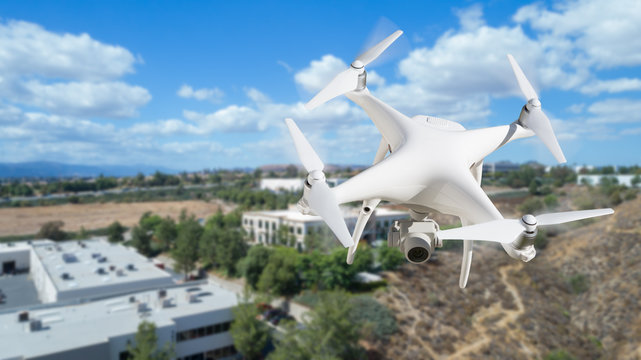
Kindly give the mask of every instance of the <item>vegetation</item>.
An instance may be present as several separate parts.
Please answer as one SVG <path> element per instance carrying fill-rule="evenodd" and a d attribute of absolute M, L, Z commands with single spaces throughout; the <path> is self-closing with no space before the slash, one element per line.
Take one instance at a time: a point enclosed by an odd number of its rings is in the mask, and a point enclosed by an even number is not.
<path fill-rule="evenodd" d="M 128 346 L 127 352 L 129 353 L 128 359 L 133 360 L 168 360 L 173 358 L 174 356 L 173 346 L 167 342 L 162 349 L 157 349 L 157 339 L 155 323 L 144 321 L 138 325 L 138 330 L 135 336 L 134 344 Z"/>
<path fill-rule="evenodd" d="M 54 221 L 50 221 L 43 224 L 40 229 L 37 235 L 38 238 L 44 238 L 49 239 L 55 241 L 60 241 L 66 239 L 67 235 L 62 229 L 65 223 L 59 220 Z"/>
<path fill-rule="evenodd" d="M 580 294 L 585 292 L 589 289 L 590 283 L 589 285 L 589 280 L 587 276 L 583 274 L 577 274 L 572 276 L 568 279 L 568 283 L 572 292 L 576 294 Z"/>
<path fill-rule="evenodd" d="M 353 307 L 353 312 L 349 315 L 353 323 L 363 324 L 362 335 L 366 337 L 370 337 L 377 340 L 382 340 L 398 331 L 396 320 L 390 309 L 380 303 L 370 296 L 364 295 L 350 297 L 350 302 Z"/>
<path fill-rule="evenodd" d="M 233 309 L 234 319 L 230 329 L 230 333 L 233 339 L 235 347 L 244 358 L 249 360 L 262 358 L 262 352 L 265 348 L 269 339 L 269 328 L 264 322 L 257 319 L 259 312 L 255 304 L 250 302 L 243 302 Z"/>
<path fill-rule="evenodd" d="M 108 241 L 112 243 L 120 242 L 124 241 L 124 233 L 127 229 L 121 225 L 118 221 L 114 221 L 113 223 L 109 225 L 107 229 L 108 233 Z"/>
<path fill-rule="evenodd" d="M 380 264 L 382 270 L 386 271 L 390 270 L 394 270 L 400 266 L 405 263 L 405 256 L 396 248 L 384 245 L 378 248 L 378 261 Z"/>
<path fill-rule="evenodd" d="M 544 360 L 573 360 L 576 359 L 564 350 L 556 350 L 551 352 L 544 357 Z"/>
<path fill-rule="evenodd" d="M 247 284 L 252 290 L 256 290 L 261 275 L 269 262 L 273 249 L 261 245 L 251 246 L 246 255 L 239 264 L 239 271 L 245 279 Z"/>
<path fill-rule="evenodd" d="M 350 303 L 348 294 L 339 290 L 335 292 L 326 292 L 319 295 L 319 302 L 310 314 L 310 319 L 303 329 L 296 329 L 294 324 L 286 325 L 287 331 L 281 340 L 275 344 L 277 348 L 267 358 L 271 360 L 290 359 L 294 360 L 303 359 L 358 359 L 364 357 L 364 351 L 358 344 L 360 337 L 361 323 L 354 321 L 349 317 L 355 307 Z"/>
<path fill-rule="evenodd" d="M 196 267 L 196 263 L 199 258 L 199 242 L 203 233 L 203 229 L 193 215 L 188 218 L 183 212 L 183 214 L 177 228 L 177 234 L 176 245 L 172 252 L 172 256 L 175 262 L 175 270 L 184 274 L 186 279 L 189 273 L 193 271 Z"/>

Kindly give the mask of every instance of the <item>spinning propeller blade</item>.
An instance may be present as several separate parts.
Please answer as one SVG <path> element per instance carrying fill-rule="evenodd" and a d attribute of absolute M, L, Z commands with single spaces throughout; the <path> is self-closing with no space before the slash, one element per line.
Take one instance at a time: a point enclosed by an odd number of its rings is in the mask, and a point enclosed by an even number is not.
<path fill-rule="evenodd" d="M 353 246 L 353 241 L 341 213 L 337 199 L 325 181 L 325 176 L 323 172 L 324 165 L 318 156 L 302 133 L 293 120 L 289 118 L 285 120 L 295 145 L 300 161 L 309 173 L 306 181 L 310 189 L 304 192 L 304 198 L 311 209 L 324 220 L 342 244 L 346 247 Z"/>
<path fill-rule="evenodd" d="M 553 225 L 585 219 L 595 217 L 613 214 L 615 210 L 608 208 L 604 209 L 598 209 L 578 211 L 561 212 L 544 214 L 537 216 L 538 225 L 546 226 L 547 225 Z"/>
<path fill-rule="evenodd" d="M 526 106 L 527 113 L 522 113 L 525 117 L 522 124 L 533 131 L 542 141 L 550 151 L 559 163 L 565 163 L 566 159 L 559 145 L 549 119 L 544 113 L 541 108 L 541 104 L 535 91 L 531 84 L 527 79 L 522 70 L 512 55 L 508 54 L 507 56 L 519 85 L 522 92 L 528 102 Z"/>
<path fill-rule="evenodd" d="M 307 109 L 312 109 L 338 96 L 357 89 L 359 76 L 364 72 L 364 67 L 373 61 L 383 52 L 404 32 L 398 30 L 356 58 L 348 69 L 340 73 L 324 88 L 305 105 Z"/>

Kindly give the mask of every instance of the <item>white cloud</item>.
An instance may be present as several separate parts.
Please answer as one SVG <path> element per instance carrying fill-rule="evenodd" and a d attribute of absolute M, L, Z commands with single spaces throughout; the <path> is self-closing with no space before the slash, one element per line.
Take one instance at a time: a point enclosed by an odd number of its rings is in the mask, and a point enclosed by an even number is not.
<path fill-rule="evenodd" d="M 581 87 L 580 90 L 583 93 L 591 95 L 597 95 L 604 92 L 611 93 L 616 93 L 628 91 L 636 91 L 641 90 L 641 79 L 635 78 L 618 78 L 620 79 L 606 80 L 596 80 Z"/>
<path fill-rule="evenodd" d="M 605 100 L 596 102 L 589 106 L 587 110 L 592 116 L 586 121 L 591 124 L 626 123 L 632 123 L 641 122 L 641 101 L 629 99 L 607 99 Z"/>
<path fill-rule="evenodd" d="M 128 131 L 136 134 L 149 135 L 161 135 L 170 136 L 183 134 L 202 135 L 204 131 L 192 124 L 190 124 L 178 119 L 169 119 L 167 120 L 162 120 L 154 122 L 150 122 L 138 123 L 130 127 Z"/>
<path fill-rule="evenodd" d="M 58 78 L 91 81 L 99 80 L 114 79 L 133 72 L 134 56 L 127 50 L 119 46 L 108 45 L 98 42 L 85 33 L 79 35 L 69 34 L 58 34 L 47 31 L 39 25 L 22 21 L 9 21 L 0 25 L 0 73 L 5 74 L 30 76 L 35 75 L 51 78 Z"/>
<path fill-rule="evenodd" d="M 217 88 L 210 88 L 212 89 L 204 88 L 195 90 L 190 86 L 185 84 L 180 87 L 181 88 L 177 91 L 177 95 L 183 98 L 191 98 L 202 101 L 207 100 L 214 103 L 219 103 L 224 95 L 223 91 Z"/>
<path fill-rule="evenodd" d="M 90 117 L 94 116 L 119 118 L 136 116 L 138 108 L 144 105 L 152 98 L 147 90 L 138 86 L 132 86 L 122 82 L 62 82 L 50 84 L 45 84 L 35 80 L 30 80 L 20 84 L 16 84 L 11 88 L 0 87 L 0 94 L 13 101 L 43 109 L 55 114 Z"/>
<path fill-rule="evenodd" d="M 598 0 L 578 0 L 556 3 L 553 10 L 547 9 L 540 3 L 525 6 L 518 10 L 513 19 L 519 23 L 527 23 L 535 30 L 546 33 L 555 38 L 571 40 L 574 46 L 582 52 L 589 62 L 600 68 L 607 68 L 620 65 L 629 66 L 641 64 L 641 52 L 633 50 L 641 48 L 641 38 L 637 35 L 641 33 L 641 2 L 634 0 L 616 0 L 605 2 Z"/>
<path fill-rule="evenodd" d="M 115 80 L 134 71 L 133 65 L 138 61 L 129 51 L 119 46 L 104 44 L 91 38 L 88 34 L 59 34 L 48 31 L 36 24 L 22 21 L 10 21 L 5 23 L 0 23 L 0 98 L 14 103 L 36 107 L 58 115 L 110 117 L 118 118 L 136 116 L 138 108 L 146 104 L 152 98 L 147 90 L 139 86 L 134 86 Z"/>
<path fill-rule="evenodd" d="M 338 73 L 347 69 L 348 65 L 340 59 L 330 54 L 324 56 L 319 60 L 313 60 L 308 67 L 296 73 L 294 77 L 296 83 L 302 86 L 307 91 L 311 93 L 316 93 L 326 86 Z"/>

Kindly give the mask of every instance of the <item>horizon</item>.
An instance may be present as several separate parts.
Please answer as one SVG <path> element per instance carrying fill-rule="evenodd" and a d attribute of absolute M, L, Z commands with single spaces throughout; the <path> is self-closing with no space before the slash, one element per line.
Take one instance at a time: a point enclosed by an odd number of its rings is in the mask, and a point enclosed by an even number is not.
<path fill-rule="evenodd" d="M 594 0 L 517 3 L 504 1 L 492 2 L 432 4 L 400 3 L 392 7 L 382 3 L 248 3 L 142 3 L 121 1 L 105 3 L 67 2 L 63 5 L 39 1 L 0 3 L 0 58 L 0 163 L 44 162 L 93 166 L 144 166 L 190 171 L 249 168 L 272 164 L 300 164 L 282 119 L 293 117 L 326 164 L 342 165 L 371 164 L 381 136 L 362 110 L 341 96 L 314 110 L 306 111 L 302 105 L 366 48 L 399 28 L 405 33 L 377 62 L 368 67 L 368 84 L 372 93 L 408 116 L 423 114 L 456 120 L 468 129 L 508 124 L 517 118 L 524 103 L 505 54 L 512 53 L 538 92 L 569 162 L 564 165 L 625 166 L 641 164 L 641 153 L 633 151 L 641 132 L 641 38 L 641 3 L 623 0 L 602 6 Z M 538 137 L 508 144 L 486 158 L 486 162 L 509 161 L 520 164 L 531 161 L 553 166 L 557 165 Z"/>

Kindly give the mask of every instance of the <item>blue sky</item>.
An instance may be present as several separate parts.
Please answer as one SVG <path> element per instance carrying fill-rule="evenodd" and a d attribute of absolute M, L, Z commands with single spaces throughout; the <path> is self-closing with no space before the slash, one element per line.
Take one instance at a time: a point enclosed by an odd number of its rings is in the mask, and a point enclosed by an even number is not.
<path fill-rule="evenodd" d="M 641 164 L 641 3 L 636 0 L 607 2 L 589 0 L 519 3 L 498 0 L 485 2 L 306 2 L 186 1 L 182 2 L 18 1 L 0 2 L 0 162 L 35 161 L 40 160 L 88 164 L 150 164 L 182 170 L 298 162 L 282 119 L 293 116 L 326 163 L 367 164 L 373 159 L 380 136 L 364 112 L 342 96 L 310 112 L 302 107 L 308 99 L 370 44 L 399 28 L 405 33 L 382 59 L 368 68 L 368 85 L 375 95 L 408 115 L 426 114 L 458 121 L 467 128 L 506 124 L 518 118 L 523 102 L 505 55 L 512 52 L 536 88 L 570 164 Z M 486 159 L 521 162 L 532 160 L 554 165 L 554 160 L 537 138 L 512 142 Z"/>

